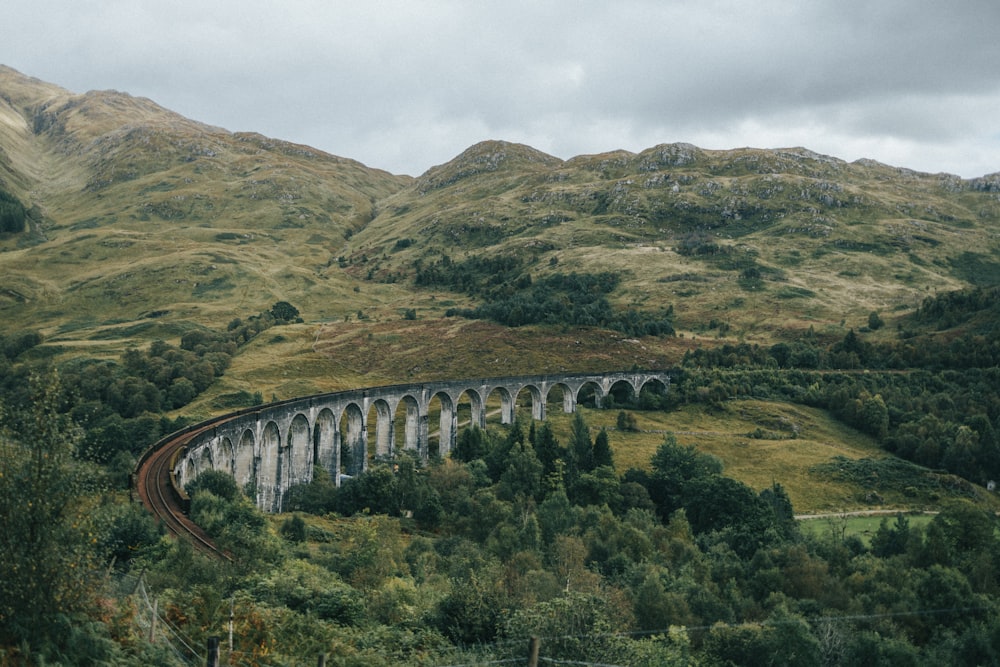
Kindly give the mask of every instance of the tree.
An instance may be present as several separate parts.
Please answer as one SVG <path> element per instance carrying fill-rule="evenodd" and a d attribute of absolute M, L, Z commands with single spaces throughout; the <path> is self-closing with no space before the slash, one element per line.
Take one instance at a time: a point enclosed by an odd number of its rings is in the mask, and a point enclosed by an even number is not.
<path fill-rule="evenodd" d="M 300 314 L 298 309 L 286 301 L 279 301 L 272 306 L 270 312 L 274 319 L 280 322 L 290 322 L 298 318 Z"/>
<path fill-rule="evenodd" d="M 113 560 L 117 567 L 127 567 L 130 560 L 145 553 L 158 543 L 160 536 L 157 524 L 150 513 L 139 504 L 115 504 L 102 509 L 99 518 L 101 529 L 98 533 L 101 550 L 109 560 Z"/>
<path fill-rule="evenodd" d="M 543 467 L 543 477 L 547 478 L 558 470 L 557 461 L 565 457 L 565 451 L 556 439 L 548 422 L 544 422 L 539 428 L 533 430 L 534 437 L 531 441 L 537 456 Z"/>
<path fill-rule="evenodd" d="M 169 389 L 167 398 L 170 405 L 174 409 L 182 407 L 192 401 L 197 395 L 198 391 L 193 383 L 187 377 L 179 377 L 174 380 Z"/>
<path fill-rule="evenodd" d="M 91 491 L 87 483 L 95 473 L 73 458 L 81 437 L 80 430 L 57 408 L 61 389 L 57 376 L 42 377 L 35 375 L 30 380 L 31 407 L 25 412 L 3 414 L 3 430 L 0 434 L 0 646 L 24 645 L 43 652 L 72 640 L 66 626 L 94 609 L 100 581 L 97 553 L 90 534 L 91 526 L 81 498 Z"/>
<path fill-rule="evenodd" d="M 506 500 L 513 500 L 519 497 L 533 498 L 540 495 L 542 474 L 543 467 L 530 444 L 526 442 L 517 442 L 509 453 L 507 469 L 501 474 L 497 491 L 497 497 Z"/>
<path fill-rule="evenodd" d="M 592 471 L 583 473 L 574 485 L 572 492 L 574 503 L 578 505 L 606 505 L 617 511 L 622 507 L 622 496 L 620 490 L 620 482 L 611 466 L 601 466 Z"/>
<path fill-rule="evenodd" d="M 226 472 L 210 469 L 202 472 L 185 486 L 185 491 L 191 498 L 200 491 L 207 491 L 220 498 L 227 501 L 233 501 L 241 495 L 240 489 L 234 477 Z"/>
<path fill-rule="evenodd" d="M 731 626 L 718 624 L 711 629 L 705 641 L 705 653 L 709 660 L 708 664 L 733 665 L 795 665 L 810 666 L 822 663 L 820 643 L 813 637 L 805 620 L 779 607 L 764 624 Z"/>
<path fill-rule="evenodd" d="M 464 644 L 482 643 L 493 641 L 498 634 L 505 604 L 505 596 L 501 588 L 502 578 L 497 564 L 492 563 L 483 571 L 472 571 L 466 578 L 452 582 L 451 590 L 440 602 L 433 620 L 434 625 L 446 636 L 454 642 Z"/>
<path fill-rule="evenodd" d="M 668 641 L 657 642 L 659 650 L 642 655 L 642 648 L 653 648 L 616 635 L 628 626 L 630 614 L 624 601 L 617 604 L 606 597 L 587 593 L 570 591 L 560 597 L 539 602 L 527 607 L 515 609 L 508 618 L 505 629 L 507 637 L 521 639 L 534 635 L 544 637 L 543 650 L 547 656 L 556 656 L 560 659 L 551 661 L 556 664 L 608 664 L 641 666 L 686 664 L 680 659 L 679 650 L 685 641 L 680 637 L 670 637 Z"/>
<path fill-rule="evenodd" d="M 878 528 L 871 540 L 871 549 L 873 554 L 880 557 L 887 557 L 905 553 L 910 535 L 909 519 L 903 514 L 898 512 L 894 524 L 890 527 L 887 517 L 882 519 Z"/>
<path fill-rule="evenodd" d="M 593 470 L 593 444 L 590 437 L 589 428 L 580 412 L 576 412 L 572 422 L 570 442 L 567 453 L 567 475 L 570 486 L 581 473 Z"/>
<path fill-rule="evenodd" d="M 693 479 L 684 486 L 683 501 L 684 509 L 692 528 L 696 534 L 714 530 L 720 530 L 740 520 L 744 512 L 749 510 L 755 496 L 750 488 L 736 480 L 718 475 Z"/>
<path fill-rule="evenodd" d="M 681 507 L 685 485 L 691 481 L 721 474 L 723 467 L 722 462 L 717 457 L 699 452 L 693 445 L 685 447 L 678 444 L 673 433 L 668 433 L 652 459 L 652 473 L 644 480 L 651 499 L 657 507 L 661 517 L 665 518 Z M 636 481 L 640 481 L 642 475 L 636 475 Z"/>
<path fill-rule="evenodd" d="M 862 392 L 860 416 L 860 425 L 862 429 L 879 439 L 884 440 L 888 434 L 889 419 L 888 410 L 883 398 L 879 393 L 869 397 L 866 392 Z"/>
<path fill-rule="evenodd" d="M 594 469 L 605 466 L 614 470 L 613 454 L 609 442 L 609 438 L 606 429 L 602 428 L 595 439 L 592 451 L 592 459 Z"/>
<path fill-rule="evenodd" d="M 633 413 L 622 410 L 617 414 L 616 425 L 617 429 L 621 431 L 636 432 L 639 430 L 636 418 Z"/>
<path fill-rule="evenodd" d="M 0 233 L 16 233 L 24 231 L 27 214 L 22 203 L 7 192 L 0 190 Z"/>
<path fill-rule="evenodd" d="M 282 522 L 279 531 L 282 537 L 287 540 L 294 543 L 301 543 L 305 541 L 307 537 L 307 527 L 305 522 L 299 514 L 293 514 L 293 516 Z"/>
<path fill-rule="evenodd" d="M 759 495 L 770 507 L 774 514 L 775 526 L 782 538 L 786 540 L 795 538 L 799 533 L 798 523 L 795 518 L 793 506 L 787 493 L 780 483 L 773 482 L 772 487 L 763 489 Z"/>
<path fill-rule="evenodd" d="M 458 437 L 455 448 L 451 452 L 451 457 L 459 461 L 468 462 L 484 457 L 489 452 L 489 444 L 487 433 L 476 425 L 472 423 L 469 427 L 462 430 Z"/>

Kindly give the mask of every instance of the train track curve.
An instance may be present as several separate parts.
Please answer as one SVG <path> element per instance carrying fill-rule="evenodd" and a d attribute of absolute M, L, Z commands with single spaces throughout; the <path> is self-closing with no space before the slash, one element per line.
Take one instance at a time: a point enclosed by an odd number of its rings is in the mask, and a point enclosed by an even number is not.
<path fill-rule="evenodd" d="M 231 556 L 217 547 L 208 535 L 187 516 L 185 509 L 186 499 L 182 498 L 173 479 L 173 467 L 177 457 L 186 447 L 192 437 L 215 426 L 223 418 L 201 423 L 163 438 L 146 451 L 136 466 L 135 477 L 135 487 L 138 495 L 144 505 L 162 524 L 168 532 L 177 537 L 188 541 L 198 550 L 209 555 L 226 560 L 232 560 Z"/>

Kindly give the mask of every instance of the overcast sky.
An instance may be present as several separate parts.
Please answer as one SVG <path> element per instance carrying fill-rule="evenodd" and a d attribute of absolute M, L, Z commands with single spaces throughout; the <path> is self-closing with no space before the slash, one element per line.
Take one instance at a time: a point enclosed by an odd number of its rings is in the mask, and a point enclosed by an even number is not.
<path fill-rule="evenodd" d="M 847 160 L 867 157 L 896 166 L 973 177 L 1000 171 L 1000 0 L 619 0 L 615 1 L 409 0 L 4 0 L 0 13 L 0 63 L 75 92 L 109 88 L 145 97 L 197 121 L 305 144 L 396 173 L 417 175 L 486 138 L 522 142 L 561 158 L 624 149 L 636 152 L 660 143 L 689 142 L 705 148 L 802 146 Z"/>

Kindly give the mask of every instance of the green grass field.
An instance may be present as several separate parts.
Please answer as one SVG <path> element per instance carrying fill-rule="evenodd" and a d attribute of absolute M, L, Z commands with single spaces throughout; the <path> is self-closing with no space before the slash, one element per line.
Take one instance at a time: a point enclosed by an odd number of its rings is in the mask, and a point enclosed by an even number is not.
<path fill-rule="evenodd" d="M 895 520 L 896 513 L 856 516 L 845 515 L 835 516 L 826 516 L 801 520 L 799 524 L 803 533 L 821 537 L 832 535 L 840 539 L 853 536 L 859 537 L 866 546 L 870 546 L 872 536 L 876 533 L 882 521 L 888 521 L 891 525 Z M 933 514 L 923 514 L 905 513 L 911 528 L 924 528 L 933 518 Z"/>

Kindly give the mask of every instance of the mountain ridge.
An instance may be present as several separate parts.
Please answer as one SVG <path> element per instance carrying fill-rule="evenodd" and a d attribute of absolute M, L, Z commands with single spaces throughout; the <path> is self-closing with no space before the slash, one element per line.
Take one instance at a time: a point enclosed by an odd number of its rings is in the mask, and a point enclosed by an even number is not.
<path fill-rule="evenodd" d="M 247 132 L 232 132 L 185 118 L 148 100 L 112 90 L 77 95 L 0 66 L 0 186 L 22 200 L 33 216 L 26 232 L 0 236 L 0 268 L 8 278 L 0 303 L 8 329 L 31 322 L 54 345 L 86 345 L 112 349 L 175 336 L 189 326 L 215 326 L 283 299 L 296 304 L 309 324 L 390 323 L 408 313 L 429 321 L 443 318 L 450 309 L 476 306 L 483 295 L 414 284 L 415 274 L 445 257 L 458 261 L 517 256 L 524 284 L 568 273 L 621 276 L 608 298 L 611 308 L 658 312 L 673 305 L 678 331 L 708 341 L 730 338 L 765 342 L 793 337 L 810 330 L 835 338 L 876 310 L 891 320 L 914 310 L 927 295 L 999 281 L 1000 173 L 973 179 L 922 173 L 865 160 L 848 162 L 803 148 L 708 150 L 686 143 L 661 144 L 636 153 L 620 150 L 563 160 L 523 144 L 497 140 L 482 141 L 417 177 L 395 175 L 320 150 Z"/>

